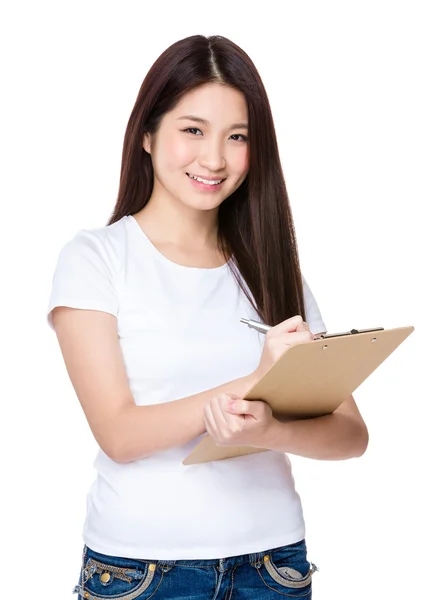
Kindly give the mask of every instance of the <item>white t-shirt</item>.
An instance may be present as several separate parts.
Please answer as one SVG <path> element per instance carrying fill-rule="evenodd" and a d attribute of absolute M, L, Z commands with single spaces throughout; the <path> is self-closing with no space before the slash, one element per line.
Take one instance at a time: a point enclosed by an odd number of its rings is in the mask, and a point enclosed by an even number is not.
<path fill-rule="evenodd" d="M 155 248 L 132 216 L 127 216 L 112 225 L 95 229 L 79 231 L 63 248 L 58 258 L 48 310 L 48 320 L 51 326 L 50 312 L 57 306 L 104 311 L 117 316 L 118 334 L 131 390 L 137 405 L 149 405 L 166 402 L 195 394 L 249 374 L 258 366 L 265 336 L 243 325 L 239 318 L 258 318 L 227 265 L 211 269 L 183 267 L 170 261 Z M 146 559 L 209 559 L 258 552 L 296 542 L 304 538 L 305 532 L 301 501 L 295 489 L 290 462 L 286 454 L 272 451 L 186 467 L 181 462 L 198 443 L 198 438 L 183 446 L 173 448 L 127 464 L 115 463 L 100 449 L 94 464 L 97 476 L 87 496 L 87 513 L 83 533 L 84 542 L 93 550 L 110 555 Z M 307 321 L 313 333 L 326 331 L 321 315 L 307 283 L 303 281 Z"/>

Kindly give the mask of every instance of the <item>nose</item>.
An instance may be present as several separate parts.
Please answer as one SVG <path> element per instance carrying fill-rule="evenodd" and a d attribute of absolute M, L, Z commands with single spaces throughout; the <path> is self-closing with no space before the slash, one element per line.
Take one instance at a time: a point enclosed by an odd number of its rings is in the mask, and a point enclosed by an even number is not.
<path fill-rule="evenodd" d="M 215 172 L 219 171 L 225 168 L 226 162 L 222 145 L 216 141 L 209 141 L 204 145 L 202 145 L 200 154 L 198 159 L 199 165 L 208 171 Z"/>

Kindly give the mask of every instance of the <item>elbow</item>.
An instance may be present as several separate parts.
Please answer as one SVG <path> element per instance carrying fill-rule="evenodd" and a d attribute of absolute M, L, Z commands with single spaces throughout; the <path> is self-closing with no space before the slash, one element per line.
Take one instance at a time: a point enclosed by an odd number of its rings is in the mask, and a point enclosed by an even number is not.
<path fill-rule="evenodd" d="M 102 451 L 113 461 L 119 464 L 125 464 L 129 462 L 132 462 L 128 456 L 120 451 L 119 451 L 115 449 L 107 449 Z"/>
<path fill-rule="evenodd" d="M 116 439 L 104 444 L 101 448 L 106 455 L 113 461 L 119 464 L 125 464 L 149 457 L 153 454 L 142 449 L 138 452 L 129 446 L 131 445 L 122 439 Z"/>
<path fill-rule="evenodd" d="M 119 464 L 126 464 L 134 461 L 138 459 L 143 457 L 133 455 L 130 448 L 126 444 L 122 443 L 111 443 L 104 451 L 107 456 L 113 461 Z"/>
<path fill-rule="evenodd" d="M 104 454 L 111 460 L 115 462 L 120 464 L 124 464 L 128 462 L 126 455 L 122 449 L 114 444 L 108 444 L 100 444 L 100 447 Z"/>
<path fill-rule="evenodd" d="M 129 426 L 130 420 L 123 419 L 121 415 L 116 415 L 116 417 L 105 422 L 97 430 L 93 429 L 93 434 L 99 446 L 105 455 L 111 460 L 119 464 L 125 464 L 149 457 L 154 454 L 155 449 L 150 447 L 151 437 L 144 432 L 136 432 Z"/>
<path fill-rule="evenodd" d="M 110 418 L 106 418 L 91 428 L 95 439 L 102 452 L 112 461 L 119 464 L 125 464 L 137 460 L 137 456 L 132 455 L 132 442 L 130 432 L 125 425 L 127 425 L 123 417 L 123 413 L 117 413 Z"/>
<path fill-rule="evenodd" d="M 95 436 L 99 446 L 103 453 L 111 460 L 120 464 L 125 464 L 134 460 L 130 456 L 130 450 L 124 440 L 118 435 L 112 434 L 110 435 L 105 433 L 104 435 Z"/>
<path fill-rule="evenodd" d="M 354 436 L 355 443 L 353 445 L 354 453 L 352 458 L 358 458 L 362 457 L 365 453 L 368 447 L 369 439 L 369 435 L 368 430 L 365 424 L 362 421 L 358 426 Z"/>

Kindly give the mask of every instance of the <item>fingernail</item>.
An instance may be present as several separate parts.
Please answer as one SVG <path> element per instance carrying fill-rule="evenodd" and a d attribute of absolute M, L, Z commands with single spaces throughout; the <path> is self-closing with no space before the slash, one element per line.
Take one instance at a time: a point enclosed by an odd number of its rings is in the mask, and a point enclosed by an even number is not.
<path fill-rule="evenodd" d="M 236 403 L 235 401 L 231 401 L 230 405 L 230 409 L 232 410 L 236 410 Z"/>

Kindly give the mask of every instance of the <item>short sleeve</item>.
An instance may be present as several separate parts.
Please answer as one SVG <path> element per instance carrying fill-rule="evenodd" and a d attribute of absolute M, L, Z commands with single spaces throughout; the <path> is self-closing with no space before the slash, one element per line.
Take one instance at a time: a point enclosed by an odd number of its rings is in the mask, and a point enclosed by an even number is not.
<path fill-rule="evenodd" d="M 48 323 L 52 329 L 52 310 L 57 307 L 64 306 L 73 308 L 102 311 L 117 316 L 118 310 L 118 297 L 115 287 L 115 268 L 100 236 L 87 230 L 82 230 L 62 248 L 58 258 L 52 281 L 52 287 L 48 305 L 47 314 Z"/>
<path fill-rule="evenodd" d="M 311 332 L 315 334 L 318 333 L 322 333 L 327 331 L 318 306 L 313 294 L 306 280 L 302 277 L 304 295 L 304 299 L 306 314 L 306 321 L 308 324 Z"/>

